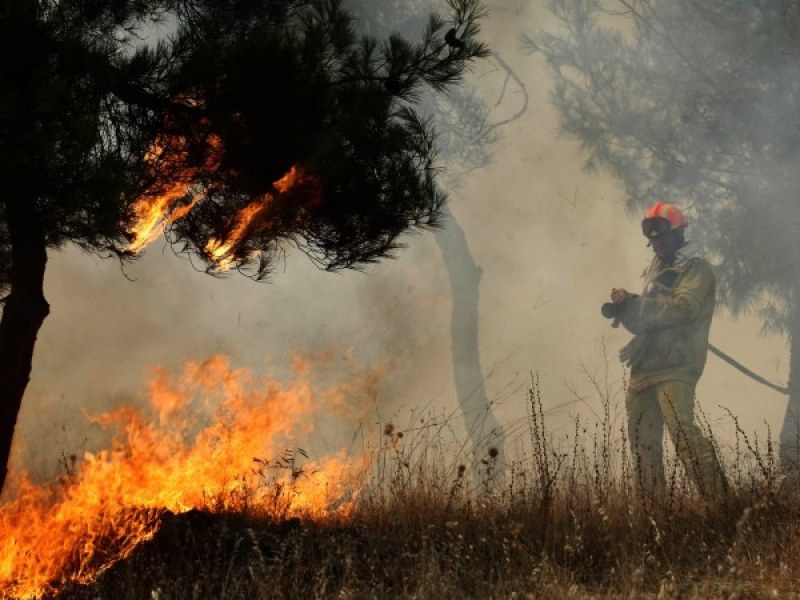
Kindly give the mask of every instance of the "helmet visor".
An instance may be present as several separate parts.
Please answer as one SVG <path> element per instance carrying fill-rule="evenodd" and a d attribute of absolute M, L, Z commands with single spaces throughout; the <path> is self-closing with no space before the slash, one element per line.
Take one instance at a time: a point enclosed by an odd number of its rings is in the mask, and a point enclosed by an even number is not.
<path fill-rule="evenodd" d="M 670 232 L 672 229 L 672 225 L 667 219 L 660 217 L 650 217 L 652 218 L 647 218 L 642 221 L 642 230 L 645 237 L 652 238 L 660 236 Z"/>

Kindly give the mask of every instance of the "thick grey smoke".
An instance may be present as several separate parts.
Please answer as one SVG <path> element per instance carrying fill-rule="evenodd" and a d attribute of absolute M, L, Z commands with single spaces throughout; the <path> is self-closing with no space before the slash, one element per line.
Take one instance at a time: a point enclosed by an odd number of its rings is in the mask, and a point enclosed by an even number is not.
<path fill-rule="evenodd" d="M 226 353 L 234 365 L 280 376 L 288 375 L 291 355 L 333 350 L 337 361 L 323 376 L 328 381 L 382 363 L 386 371 L 362 426 L 393 419 L 402 429 L 410 408 L 438 414 L 458 413 L 451 366 L 449 281 L 433 233 L 406 235 L 407 247 L 397 258 L 354 272 L 333 275 L 318 271 L 299 253 L 291 254 L 269 284 L 257 284 L 243 278 L 213 279 L 192 269 L 190 264 L 156 242 L 142 259 L 125 268 L 127 279 L 113 261 L 102 261 L 70 249 L 51 255 L 45 291 L 53 309 L 39 336 L 32 379 L 20 418 L 16 460 L 41 473 L 53 473 L 60 455 L 97 447 L 106 435 L 87 424 L 82 410 L 100 411 L 128 401 L 142 402 L 150 373 L 157 364 L 176 370 L 182 362 Z M 474 259 L 482 269 L 479 336 L 487 396 L 498 404 L 498 416 L 512 436 L 525 436 L 526 388 L 532 372 L 539 373 L 543 400 L 553 435 L 570 430 L 574 414 L 590 415 L 597 406 L 597 395 L 585 372 L 602 379 L 606 370 L 621 413 L 622 371 L 615 352 L 627 339 L 626 333 L 611 329 L 598 313 L 612 286 L 640 287 L 639 274 L 650 258 L 635 217 L 626 217 L 621 200 L 623 191 L 610 177 L 582 172 L 583 157 L 576 143 L 559 135 L 559 117 L 549 101 L 551 82 L 541 58 L 523 53 L 518 34 L 548 27 L 552 20 L 543 2 L 489 1 L 490 16 L 484 24 L 485 38 L 523 80 L 529 95 L 528 111 L 511 125 L 497 130 L 498 139 L 487 148 L 489 162 L 461 175 L 451 191 L 451 210 L 462 227 Z M 714 425 L 722 416 L 719 405 L 728 406 L 748 429 L 779 427 L 786 401 L 712 359 L 697 392 Z M 733 321 L 721 313 L 712 328 L 712 340 L 754 368 L 779 381 L 786 379 L 783 340 L 757 337 L 757 321 Z M 516 113 L 522 93 L 511 81 L 503 92 L 506 74 L 494 60 L 479 64 L 468 79 L 489 110 L 487 118 L 498 121 Z M 342 440 L 328 437 L 328 451 L 337 449 Z M 380 10 L 381 2 L 369 2 L 369 10 Z"/>

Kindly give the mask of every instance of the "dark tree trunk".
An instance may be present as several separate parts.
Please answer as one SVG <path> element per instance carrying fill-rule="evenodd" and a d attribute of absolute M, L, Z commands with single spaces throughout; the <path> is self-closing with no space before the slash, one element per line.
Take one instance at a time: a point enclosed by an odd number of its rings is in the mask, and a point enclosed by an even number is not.
<path fill-rule="evenodd" d="M 496 456 L 487 462 L 502 467 L 492 475 L 501 480 L 505 441 L 503 431 L 495 416 L 493 407 L 487 396 L 484 384 L 479 347 L 479 297 L 482 269 L 474 262 L 463 231 L 447 208 L 443 212 L 445 226 L 436 232 L 436 237 L 450 281 L 452 298 L 451 335 L 453 372 L 456 391 L 473 448 L 479 458 L 486 459 L 491 447 L 496 450 Z"/>
<path fill-rule="evenodd" d="M 800 306 L 795 305 L 790 308 L 790 320 L 789 332 L 790 354 L 789 383 L 788 381 L 789 398 L 780 437 L 780 459 L 784 470 L 797 473 L 800 466 Z"/>
<path fill-rule="evenodd" d="M 0 491 L 5 483 L 13 435 L 23 396 L 30 378 L 34 347 L 39 330 L 49 311 L 49 306 L 44 296 L 43 285 L 47 256 L 44 230 L 31 204 L 22 202 L 6 204 L 5 213 L 11 245 L 11 291 L 6 300 L 0 324 Z"/>

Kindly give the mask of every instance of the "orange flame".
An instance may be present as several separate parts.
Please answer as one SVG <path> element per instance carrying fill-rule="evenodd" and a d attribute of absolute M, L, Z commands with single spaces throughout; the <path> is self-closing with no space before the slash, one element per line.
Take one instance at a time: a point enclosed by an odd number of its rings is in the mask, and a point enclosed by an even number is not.
<path fill-rule="evenodd" d="M 355 481 L 358 469 L 346 463 L 342 455 L 303 465 L 300 477 L 293 462 L 289 469 L 267 468 L 275 462 L 254 461 L 254 457 L 278 457 L 294 436 L 311 431 L 310 410 L 319 397 L 305 379 L 284 387 L 272 380 L 256 381 L 248 371 L 230 368 L 225 358 L 215 357 L 201 363 L 187 363 L 180 378 L 171 378 L 164 370 L 159 371 L 150 386 L 149 395 L 152 417 L 148 420 L 144 412 L 129 405 L 91 419 L 98 423 L 120 428 L 125 435 L 118 435 L 110 450 L 86 455 L 81 469 L 70 483 L 57 488 L 37 486 L 22 476 L 17 497 L 0 508 L 0 596 L 34 597 L 52 589 L 56 582 L 87 582 L 155 534 L 163 511 L 181 512 L 207 506 L 211 497 L 223 508 L 236 508 L 237 497 L 275 517 L 299 516 L 313 519 L 348 512 L 353 500 L 347 500 L 348 482 Z M 287 491 L 277 500 L 271 482 Z M 196 415 L 205 410 L 213 419 L 203 423 Z M 341 387 L 331 392 L 335 403 L 342 395 Z M 363 381 L 354 383 L 352 391 L 355 395 Z"/>
<path fill-rule="evenodd" d="M 130 229 L 132 238 L 128 246 L 129 251 L 137 253 L 163 233 L 168 225 L 185 216 L 203 196 L 196 188 L 198 178 L 204 173 L 214 173 L 220 166 L 223 145 L 220 138 L 212 133 L 207 140 L 208 147 L 207 154 L 202 165 L 193 167 L 188 164 L 188 145 L 186 139 L 180 136 L 160 135 L 144 158 L 150 176 L 157 177 L 159 173 L 170 173 L 172 178 L 169 182 L 137 199 L 132 208 L 134 218 L 134 222 Z M 192 194 L 188 204 L 174 207 L 175 202 Z"/>
<path fill-rule="evenodd" d="M 241 242 L 257 215 L 263 212 L 274 197 L 266 193 L 262 198 L 251 203 L 239 211 L 234 219 L 235 224 L 225 241 L 214 238 L 210 239 L 206 245 L 205 250 L 215 263 L 217 271 L 225 271 L 229 269 L 233 259 L 231 254 L 235 247 Z"/>
<path fill-rule="evenodd" d="M 269 206 L 274 200 L 274 195 L 267 193 L 257 200 L 250 203 L 238 212 L 233 221 L 234 225 L 225 240 L 212 238 L 206 245 L 205 251 L 214 262 L 217 271 L 225 271 L 229 269 L 234 259 L 234 252 L 247 234 L 266 229 L 272 225 L 272 221 L 265 216 Z M 312 192 L 309 204 L 317 203 L 319 199 L 319 181 L 304 168 L 293 165 L 285 175 L 273 183 L 274 189 L 281 194 L 287 194 L 297 187 L 302 186 L 306 187 Z"/>
<path fill-rule="evenodd" d="M 215 173 L 219 169 L 223 152 L 222 138 L 214 134 L 208 135 L 206 155 L 202 165 L 196 166 L 190 165 L 187 139 L 181 136 L 161 134 L 144 157 L 149 175 L 155 179 L 168 174 L 169 180 L 140 197 L 132 206 L 133 222 L 129 229 L 131 239 L 126 250 L 136 254 L 164 233 L 167 227 L 190 212 L 205 195 L 198 182 L 202 175 Z M 274 200 L 274 193 L 266 193 L 240 210 L 232 220 L 233 226 L 225 239 L 210 239 L 204 250 L 214 263 L 217 271 L 227 271 L 233 262 L 236 249 L 248 233 L 264 230 L 273 224 L 265 215 L 269 206 Z M 280 194 L 286 194 L 300 186 L 306 186 L 310 192 L 310 198 L 305 205 L 310 206 L 319 201 L 319 181 L 306 169 L 295 165 L 282 177 L 273 183 L 274 190 Z M 176 205 L 178 201 L 189 198 L 187 203 Z"/>

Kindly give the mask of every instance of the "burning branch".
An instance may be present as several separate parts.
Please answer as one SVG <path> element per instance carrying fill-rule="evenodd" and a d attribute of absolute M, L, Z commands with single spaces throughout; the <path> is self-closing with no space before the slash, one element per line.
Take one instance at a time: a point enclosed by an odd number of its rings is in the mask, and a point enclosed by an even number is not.
<path fill-rule="evenodd" d="M 227 271 L 233 263 L 246 257 L 248 252 L 240 247 L 244 239 L 269 230 L 277 225 L 276 220 L 270 216 L 270 208 L 274 206 L 276 199 L 297 195 L 302 196 L 293 208 L 294 218 L 298 219 L 306 210 L 317 205 L 320 201 L 321 187 L 319 180 L 306 168 L 295 165 L 282 177 L 273 183 L 273 191 L 252 202 L 239 211 L 234 217 L 228 232 L 224 237 L 210 239 L 205 247 L 205 252 L 213 263 L 215 271 Z M 297 190 L 301 194 L 294 194 Z"/>
<path fill-rule="evenodd" d="M 132 205 L 133 223 L 129 230 L 131 239 L 128 249 L 131 253 L 137 254 L 163 233 L 168 226 L 186 215 L 204 196 L 201 182 L 203 178 L 216 172 L 219 168 L 223 151 L 222 139 L 213 134 L 207 136 L 205 156 L 200 165 L 192 165 L 189 160 L 189 147 L 185 136 L 161 134 L 144 157 L 148 176 L 155 184 Z M 180 204 L 179 202 L 187 198 L 188 202 Z"/>

